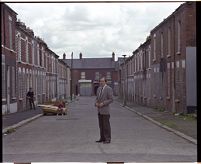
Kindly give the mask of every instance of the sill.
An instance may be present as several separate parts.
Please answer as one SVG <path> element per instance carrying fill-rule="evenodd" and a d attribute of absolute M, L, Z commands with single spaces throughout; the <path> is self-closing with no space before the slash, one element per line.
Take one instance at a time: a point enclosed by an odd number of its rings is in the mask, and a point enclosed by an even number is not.
<path fill-rule="evenodd" d="M 176 99 L 175 102 L 178 103 L 181 101 L 178 99 Z"/>
<path fill-rule="evenodd" d="M 176 55 L 181 55 L 181 52 L 177 52 Z"/>
<path fill-rule="evenodd" d="M 170 100 L 170 97 L 166 97 L 167 100 Z"/>
<path fill-rule="evenodd" d="M 154 95 L 152 96 L 155 98 L 158 96 Z"/>
<path fill-rule="evenodd" d="M 13 97 L 12 100 L 16 100 L 16 97 Z"/>
<path fill-rule="evenodd" d="M 151 70 L 151 68 L 147 68 L 147 70 Z"/>
<path fill-rule="evenodd" d="M 170 58 L 171 56 L 172 55 L 167 55 L 167 58 Z"/>
<path fill-rule="evenodd" d="M 155 59 L 151 60 L 154 62 L 157 60 Z"/>
<path fill-rule="evenodd" d="M 22 101 L 23 99 L 24 98 L 19 98 L 19 101 Z"/>

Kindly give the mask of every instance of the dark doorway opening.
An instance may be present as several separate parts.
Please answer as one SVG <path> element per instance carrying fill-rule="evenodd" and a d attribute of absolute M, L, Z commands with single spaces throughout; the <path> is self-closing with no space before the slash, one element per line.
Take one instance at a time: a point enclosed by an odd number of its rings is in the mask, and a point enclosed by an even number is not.
<path fill-rule="evenodd" d="M 94 88 L 94 94 L 97 95 L 97 90 L 99 86 L 100 85 L 95 85 Z"/>

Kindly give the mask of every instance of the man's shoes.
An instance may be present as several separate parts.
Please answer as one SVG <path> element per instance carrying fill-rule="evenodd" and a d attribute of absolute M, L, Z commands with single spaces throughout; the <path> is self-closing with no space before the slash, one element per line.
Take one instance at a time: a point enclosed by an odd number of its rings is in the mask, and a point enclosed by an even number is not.
<path fill-rule="evenodd" d="M 110 143 L 109 139 L 108 141 L 104 141 L 103 144 L 109 144 Z"/>
<path fill-rule="evenodd" d="M 104 142 L 104 140 L 98 140 L 95 142 L 99 143 Z"/>

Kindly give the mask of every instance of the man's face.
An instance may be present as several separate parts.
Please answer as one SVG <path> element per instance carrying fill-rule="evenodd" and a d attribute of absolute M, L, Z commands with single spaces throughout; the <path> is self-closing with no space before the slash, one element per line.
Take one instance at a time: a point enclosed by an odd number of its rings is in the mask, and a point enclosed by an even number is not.
<path fill-rule="evenodd" d="M 106 84 L 105 79 L 100 79 L 100 86 L 102 87 Z"/>

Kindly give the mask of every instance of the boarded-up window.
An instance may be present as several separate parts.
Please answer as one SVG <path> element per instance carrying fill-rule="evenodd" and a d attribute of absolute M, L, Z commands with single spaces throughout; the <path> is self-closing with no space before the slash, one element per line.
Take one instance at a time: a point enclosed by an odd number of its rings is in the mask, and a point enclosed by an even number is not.
<path fill-rule="evenodd" d="M 6 81 L 5 78 L 6 80 L 5 75 L 5 55 L 2 54 L 2 99 L 6 99 Z"/>
<path fill-rule="evenodd" d="M 15 67 L 12 67 L 12 81 L 11 79 L 12 83 L 11 85 L 12 87 L 12 97 L 15 98 L 16 96 L 16 74 Z"/>

